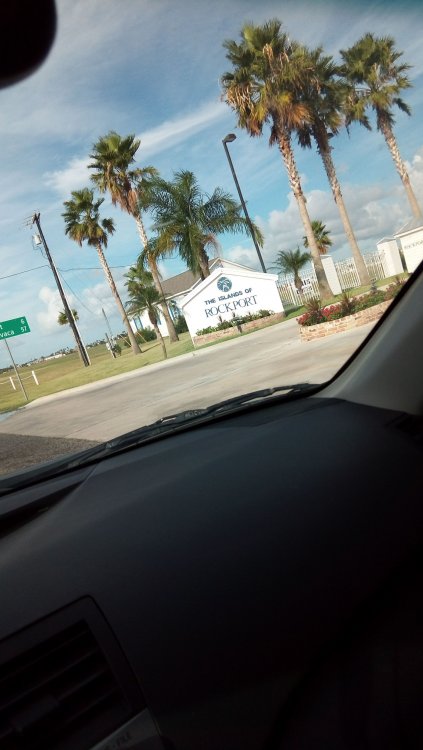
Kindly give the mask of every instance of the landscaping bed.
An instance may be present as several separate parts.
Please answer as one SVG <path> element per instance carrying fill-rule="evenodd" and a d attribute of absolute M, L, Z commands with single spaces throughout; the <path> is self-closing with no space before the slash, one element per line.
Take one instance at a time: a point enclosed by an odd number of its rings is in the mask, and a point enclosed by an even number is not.
<path fill-rule="evenodd" d="M 200 346 L 212 342 L 230 337 L 232 337 L 238 333 L 236 325 L 231 325 L 231 326 L 222 330 L 216 330 L 208 333 L 197 335 L 192 338 L 194 346 Z M 280 322 L 285 318 L 285 313 L 280 312 L 246 322 L 241 322 L 242 332 L 247 332 L 265 327 L 270 324 Z"/>
<path fill-rule="evenodd" d="M 300 338 L 304 341 L 308 341 L 355 328 L 368 323 L 377 321 L 382 315 L 390 304 L 392 300 L 387 300 L 371 307 L 343 317 L 314 325 L 300 327 Z"/>
<path fill-rule="evenodd" d="M 297 320 L 300 327 L 300 338 L 304 341 L 315 339 L 357 327 L 378 320 L 385 311 L 393 299 L 400 291 L 404 281 L 399 279 L 385 289 L 378 289 L 374 286 L 369 293 L 352 297 L 345 291 L 333 305 L 322 306 L 320 300 L 314 299 L 309 301 L 306 306 L 306 311 Z"/>

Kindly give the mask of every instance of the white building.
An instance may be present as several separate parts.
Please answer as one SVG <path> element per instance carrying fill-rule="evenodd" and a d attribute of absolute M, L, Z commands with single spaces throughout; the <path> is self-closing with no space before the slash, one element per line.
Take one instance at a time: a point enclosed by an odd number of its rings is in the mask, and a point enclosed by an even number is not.
<path fill-rule="evenodd" d="M 211 274 L 203 281 L 189 270 L 161 282 L 173 319 L 180 313 L 185 317 L 191 336 L 195 336 L 197 331 L 208 326 L 217 326 L 220 318 L 224 320 L 265 309 L 275 312 L 283 312 L 283 307 L 276 284 L 277 275 L 258 272 L 240 264 L 220 258 L 214 258 L 209 264 Z M 151 326 L 147 312 L 130 320 L 134 332 Z M 160 314 L 159 328 L 162 335 L 169 336 L 164 317 Z"/>
<path fill-rule="evenodd" d="M 423 259 L 423 218 L 411 218 L 395 235 L 395 239 L 399 240 L 407 268 L 410 273 L 414 271 Z"/>

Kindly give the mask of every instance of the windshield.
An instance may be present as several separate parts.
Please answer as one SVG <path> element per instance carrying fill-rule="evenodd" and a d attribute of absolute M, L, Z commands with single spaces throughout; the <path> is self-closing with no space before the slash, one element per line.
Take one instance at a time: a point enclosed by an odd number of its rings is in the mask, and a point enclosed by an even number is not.
<path fill-rule="evenodd" d="M 423 113 L 422 8 L 420 2 L 359 4 L 233 0 L 218 2 L 58 0 L 56 38 L 46 61 L 28 78 L 2 89 L 0 335 L 0 463 L 3 475 L 89 448 L 178 412 L 197 410 L 257 390 L 325 383 L 332 377 L 371 331 L 423 257 L 423 144 L 420 123 Z"/>

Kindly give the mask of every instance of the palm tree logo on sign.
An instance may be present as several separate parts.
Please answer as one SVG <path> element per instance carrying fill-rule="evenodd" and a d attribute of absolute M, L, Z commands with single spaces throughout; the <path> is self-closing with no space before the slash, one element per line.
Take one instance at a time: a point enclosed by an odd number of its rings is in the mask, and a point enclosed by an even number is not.
<path fill-rule="evenodd" d="M 217 282 L 217 286 L 220 291 L 227 292 L 232 288 L 232 284 L 231 280 L 226 277 L 221 277 Z"/>

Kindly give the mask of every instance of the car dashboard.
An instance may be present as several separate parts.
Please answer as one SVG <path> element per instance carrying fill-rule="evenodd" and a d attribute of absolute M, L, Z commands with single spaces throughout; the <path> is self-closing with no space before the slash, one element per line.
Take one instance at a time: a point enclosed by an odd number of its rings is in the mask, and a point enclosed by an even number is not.
<path fill-rule="evenodd" d="M 317 396 L 273 402 L 148 444 L 40 483 L 4 498 L 0 555 L 1 594 L 0 643 L 2 693 L 0 748 L 176 748 L 232 748 L 363 747 L 364 738 L 374 747 L 401 747 L 423 728 L 413 705 L 421 675 L 421 560 L 422 517 L 421 469 L 423 425 L 421 417 Z M 397 660 L 401 659 L 407 672 L 404 695 Z M 362 739 L 355 745 L 351 732 Z"/>

